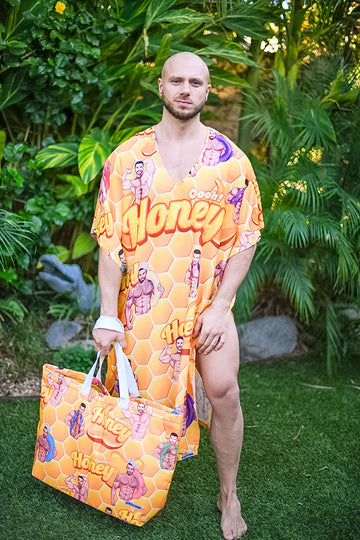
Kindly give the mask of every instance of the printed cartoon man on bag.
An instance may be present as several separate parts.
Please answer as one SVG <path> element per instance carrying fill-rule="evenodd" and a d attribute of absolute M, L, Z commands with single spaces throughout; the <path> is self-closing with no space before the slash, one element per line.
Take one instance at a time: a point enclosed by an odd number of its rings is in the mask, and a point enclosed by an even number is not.
<path fill-rule="evenodd" d="M 173 470 L 175 467 L 178 448 L 177 444 L 178 436 L 175 432 L 170 434 L 169 441 L 159 444 L 156 448 L 154 452 L 154 457 L 160 460 L 160 468 L 167 470 Z"/>
<path fill-rule="evenodd" d="M 115 506 L 115 495 L 119 489 L 118 497 L 125 501 L 129 501 L 133 499 L 139 498 L 147 492 L 147 490 L 142 476 L 140 472 L 136 470 L 137 463 L 130 459 L 126 467 L 126 473 L 117 475 L 114 481 L 111 491 L 111 504 Z"/>

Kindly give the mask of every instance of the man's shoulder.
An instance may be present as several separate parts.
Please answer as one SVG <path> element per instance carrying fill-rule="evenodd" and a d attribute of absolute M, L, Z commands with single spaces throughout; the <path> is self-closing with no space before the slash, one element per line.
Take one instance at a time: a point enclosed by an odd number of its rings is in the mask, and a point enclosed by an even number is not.
<path fill-rule="evenodd" d="M 136 133 L 127 139 L 123 141 L 116 147 L 111 155 L 119 155 L 128 151 L 132 150 L 140 144 L 142 146 L 148 144 L 149 141 L 153 140 L 154 127 L 151 127 Z"/>

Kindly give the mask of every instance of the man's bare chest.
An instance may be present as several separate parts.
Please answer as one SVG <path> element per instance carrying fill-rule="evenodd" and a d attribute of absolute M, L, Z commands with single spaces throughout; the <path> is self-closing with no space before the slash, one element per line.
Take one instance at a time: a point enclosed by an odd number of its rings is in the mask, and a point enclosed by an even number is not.
<path fill-rule="evenodd" d="M 167 145 L 163 145 L 160 149 L 161 156 L 165 169 L 174 182 L 181 183 L 198 161 L 203 148 L 203 144 L 202 141 L 197 144 L 190 145 L 190 144 Z"/>

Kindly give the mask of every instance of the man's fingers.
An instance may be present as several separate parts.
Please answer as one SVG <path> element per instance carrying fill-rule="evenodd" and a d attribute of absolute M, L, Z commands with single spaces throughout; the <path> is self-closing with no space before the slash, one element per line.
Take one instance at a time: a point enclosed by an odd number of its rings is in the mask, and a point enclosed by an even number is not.
<path fill-rule="evenodd" d="M 198 352 L 202 354 L 209 354 L 213 349 L 217 350 L 221 348 L 225 340 L 222 335 L 218 335 L 212 336 L 208 335 L 205 339 L 204 343 L 200 341 L 201 335 L 200 337 L 197 345 L 196 346 Z"/>
<path fill-rule="evenodd" d="M 214 350 L 218 351 L 219 350 L 222 348 L 225 342 L 225 338 L 223 337 L 221 337 L 218 342 L 216 346 L 215 345 Z"/>
<path fill-rule="evenodd" d="M 116 336 L 115 341 L 119 342 L 122 347 L 126 347 L 126 341 L 125 334 L 121 333 L 120 333 Z"/>
<path fill-rule="evenodd" d="M 101 352 L 101 356 L 106 356 L 111 353 L 112 348 L 112 344 L 109 346 L 101 346 L 99 345 L 95 347 L 96 352 L 100 351 Z"/>
<path fill-rule="evenodd" d="M 122 347 L 126 347 L 126 341 L 125 334 L 117 331 L 112 331 L 105 329 L 97 329 L 93 331 L 93 336 L 95 343 L 95 347 L 96 351 L 101 350 L 103 357 L 109 354 L 111 350 L 113 345 L 112 345 L 114 341 L 119 342 Z"/>

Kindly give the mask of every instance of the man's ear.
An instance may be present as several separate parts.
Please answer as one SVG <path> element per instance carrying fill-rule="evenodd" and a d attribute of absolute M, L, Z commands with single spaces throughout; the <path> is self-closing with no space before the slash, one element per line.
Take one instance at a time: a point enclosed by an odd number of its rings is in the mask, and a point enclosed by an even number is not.
<path fill-rule="evenodd" d="M 207 94 L 205 100 L 206 102 L 207 100 L 211 89 L 211 85 L 209 82 L 207 89 Z"/>

